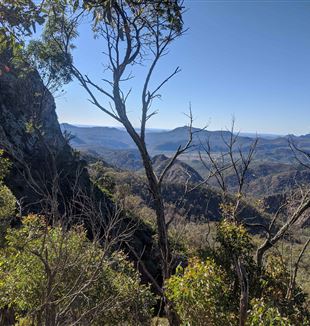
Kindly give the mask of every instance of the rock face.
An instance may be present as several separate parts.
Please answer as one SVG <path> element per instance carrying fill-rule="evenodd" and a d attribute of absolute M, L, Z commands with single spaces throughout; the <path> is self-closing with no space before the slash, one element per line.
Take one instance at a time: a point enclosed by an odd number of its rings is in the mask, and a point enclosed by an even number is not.
<path fill-rule="evenodd" d="M 29 210 L 38 211 L 43 197 L 50 192 L 56 181 L 55 177 L 58 175 L 57 181 L 61 195 L 66 200 L 71 194 L 72 184 L 77 181 L 79 186 L 87 192 L 90 192 L 90 183 L 87 172 L 82 163 L 75 154 L 62 134 L 58 123 L 53 95 L 44 87 L 42 80 L 36 72 L 28 73 L 26 77 L 22 77 L 14 70 L 0 76 L 0 146 L 14 163 L 6 182 L 18 199 L 23 199 L 23 206 Z"/>
<path fill-rule="evenodd" d="M 19 78 L 15 75 L 11 73 L 5 75 L 0 78 L 0 115 L 1 119 L 0 134 L 1 145 L 13 149 L 19 149 L 23 151 L 32 151 L 37 148 L 39 143 L 38 136 L 31 128 L 31 123 L 36 124 L 41 131 L 46 145 L 57 148 L 65 147 L 65 140 L 62 135 L 57 121 L 57 117 L 55 111 L 55 105 L 53 97 L 44 87 L 39 77 L 36 73 L 32 73 L 23 78 Z"/>

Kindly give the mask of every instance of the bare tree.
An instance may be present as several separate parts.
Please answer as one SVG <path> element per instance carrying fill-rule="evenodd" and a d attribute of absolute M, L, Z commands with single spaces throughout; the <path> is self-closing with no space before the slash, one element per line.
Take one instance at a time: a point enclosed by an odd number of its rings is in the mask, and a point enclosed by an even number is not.
<path fill-rule="evenodd" d="M 248 175 L 250 165 L 254 158 L 255 151 L 258 141 L 257 137 L 249 144 L 246 150 L 240 145 L 238 143 L 239 133 L 235 131 L 235 122 L 233 119 L 231 129 L 221 133 L 221 138 L 225 148 L 225 150 L 218 153 L 214 152 L 212 146 L 210 138 L 205 141 L 201 141 L 200 147 L 203 149 L 199 151 L 199 156 L 202 163 L 208 172 L 209 170 L 208 176 L 204 182 L 208 183 L 212 177 L 215 179 L 217 184 L 221 191 L 223 203 L 233 202 L 233 206 L 230 213 L 230 218 L 239 222 L 245 222 L 240 220 L 241 206 L 242 201 L 246 194 L 244 190 L 247 184 L 247 173 Z M 228 177 L 229 175 L 236 185 L 231 186 L 228 181 Z"/>
<path fill-rule="evenodd" d="M 282 240 L 292 227 L 300 222 L 310 209 L 310 190 L 308 186 L 297 184 L 295 188 L 290 192 L 292 193 L 286 195 L 286 200 L 281 204 L 276 212 L 275 212 L 267 229 L 267 236 L 265 240 L 258 248 L 256 254 L 256 260 L 259 268 L 263 267 L 263 260 L 265 253 L 281 240 Z M 307 169 L 310 169 L 310 155 L 307 151 L 302 149 L 297 146 L 293 139 L 289 139 L 289 145 L 296 160 L 301 166 Z M 293 274 L 290 287 L 295 283 L 296 276 L 299 262 L 303 254 L 304 250 L 301 251 L 301 256 L 297 261 L 297 265 Z M 282 221 L 285 220 L 281 227 L 277 228 L 274 226 L 279 220 L 282 215 Z M 306 241 L 305 250 L 308 245 Z M 288 291 L 291 292 L 292 289 Z"/>
<path fill-rule="evenodd" d="M 146 126 L 149 119 L 158 112 L 151 110 L 153 101 L 160 96 L 159 92 L 166 83 L 180 71 L 179 66 L 156 86 L 151 87 L 153 75 L 160 59 L 168 53 L 168 48 L 172 42 L 182 35 L 182 2 L 177 0 L 161 2 L 157 1 L 142 1 L 133 5 L 130 1 L 113 1 L 106 20 L 98 19 L 93 28 L 97 36 L 104 39 L 107 50 L 104 54 L 107 61 L 106 74 L 102 79 L 102 84 L 93 81 L 90 76 L 83 74 L 73 63 L 71 66 L 73 74 L 90 97 L 90 102 L 106 114 L 123 125 L 139 150 L 148 182 L 148 186 L 153 198 L 153 207 L 156 213 L 158 238 L 158 245 L 160 250 L 163 281 L 171 276 L 171 252 L 168 240 L 168 236 L 163 199 L 161 191 L 164 178 L 179 156 L 191 147 L 192 139 L 192 124 L 193 120 L 191 110 L 189 114 L 189 135 L 188 142 L 178 148 L 160 175 L 156 175 L 152 163 L 151 157 L 146 144 Z M 131 68 L 142 64 L 148 66 L 141 92 L 141 118 L 140 131 L 136 130 L 128 115 L 127 101 L 131 92 L 131 88 L 127 90 L 123 83 L 132 79 Z M 54 39 L 65 53 L 70 50 L 70 40 L 74 31 L 74 24 L 78 23 L 75 19 L 71 25 L 64 19 L 62 24 L 57 23 L 61 34 L 60 38 L 54 35 Z M 93 7 L 95 15 L 106 10 L 99 4 Z"/>
<path fill-rule="evenodd" d="M 302 248 L 299 253 L 298 257 L 294 265 L 293 271 L 291 271 L 291 273 L 289 285 L 287 291 L 286 297 L 288 300 L 292 299 L 293 293 L 296 286 L 296 280 L 300 264 L 305 253 L 307 249 L 310 242 L 310 238 L 309 236 L 307 240 L 304 244 Z"/>
<path fill-rule="evenodd" d="M 274 215 L 268 227 L 267 232 L 267 236 L 265 240 L 258 248 L 256 254 L 256 260 L 259 268 L 263 267 L 263 260 L 265 253 L 281 240 L 282 240 L 289 230 L 301 220 L 304 215 L 310 208 L 310 189 L 301 189 L 298 195 L 295 190 L 291 199 L 292 200 L 286 200 L 278 209 Z M 285 214 L 287 218 L 283 225 L 279 228 L 275 227 L 276 221 L 277 223 L 284 209 L 288 210 Z"/>
<path fill-rule="evenodd" d="M 259 139 L 255 138 L 245 151 L 238 143 L 239 133 L 235 132 L 235 122 L 233 119 L 231 129 L 221 133 L 222 141 L 226 150 L 218 154 L 213 151 L 210 138 L 205 142 L 200 141 L 202 150 L 199 151 L 200 159 L 205 168 L 209 171 L 207 179 L 205 180 L 206 184 L 211 178 L 215 179 L 221 191 L 223 204 L 227 208 L 223 212 L 228 219 L 237 224 L 246 224 L 246 221 L 242 220 L 240 216 L 242 209 L 242 201 L 245 195 L 244 190 L 250 165 L 253 159 L 256 147 Z M 240 289 L 239 312 L 239 325 L 244 326 L 246 322 L 249 300 L 249 279 L 242 258 L 233 253 L 232 261 L 239 281 Z M 236 186 L 231 190 L 227 180 L 228 172 L 236 181 Z"/>

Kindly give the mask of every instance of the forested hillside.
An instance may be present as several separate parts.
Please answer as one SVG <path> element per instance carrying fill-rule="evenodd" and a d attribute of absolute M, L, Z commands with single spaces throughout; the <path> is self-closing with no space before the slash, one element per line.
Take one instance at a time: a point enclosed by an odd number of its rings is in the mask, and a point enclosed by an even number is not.
<path fill-rule="evenodd" d="M 58 326 L 141 325 L 215 325 L 261 326 L 266 325 L 309 325 L 310 265 L 309 249 L 310 237 L 309 223 L 310 209 L 310 135 L 259 138 L 238 134 L 233 120 L 231 130 L 211 131 L 194 127 L 194 117 L 191 106 L 187 115 L 189 125 L 171 130 L 149 130 L 148 123 L 158 112 L 152 105 L 160 98 L 162 88 L 180 72 L 178 66 L 164 77 L 157 70 L 174 42 L 183 36 L 186 30 L 184 23 L 185 3 L 177 0 L 153 1 L 67 0 L 45 1 L 0 0 L 0 311 L 0 325 Z M 80 92 L 81 100 L 87 98 L 98 112 L 118 123 L 122 128 L 96 127 L 80 127 L 58 123 L 55 100 L 70 83 L 76 83 L 84 93 Z M 83 70 L 77 41 L 82 35 L 101 43 L 96 58 L 98 64 L 97 75 L 91 77 Z M 132 118 L 131 87 L 139 96 L 139 127 Z M 141 73 L 141 67 L 146 70 L 141 88 L 135 82 L 135 72 Z"/>

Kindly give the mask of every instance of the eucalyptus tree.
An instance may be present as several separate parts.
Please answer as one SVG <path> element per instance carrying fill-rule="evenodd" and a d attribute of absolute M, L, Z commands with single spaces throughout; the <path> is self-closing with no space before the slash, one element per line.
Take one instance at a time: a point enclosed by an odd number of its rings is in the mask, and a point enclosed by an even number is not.
<path fill-rule="evenodd" d="M 107 50 L 102 55 L 102 62 L 106 68 L 101 78 L 102 82 L 98 83 L 90 76 L 86 75 L 75 65 L 73 60 L 71 64 L 72 73 L 87 93 L 91 103 L 107 115 L 123 125 L 139 150 L 153 201 L 153 207 L 156 213 L 158 247 L 160 252 L 162 276 L 163 280 L 169 279 L 172 272 L 172 256 L 168 238 L 168 230 L 162 193 L 162 184 L 167 173 L 179 155 L 190 149 L 192 138 L 192 117 L 190 112 L 189 136 L 188 141 L 185 145 L 178 148 L 163 171 L 161 175 L 156 175 L 152 164 L 152 160 L 146 144 L 146 124 L 157 112 L 151 109 L 153 101 L 160 96 L 159 91 L 168 81 L 180 71 L 178 67 L 165 78 L 155 86 L 151 86 L 154 73 L 160 59 L 167 54 L 169 45 L 183 34 L 182 12 L 183 8 L 181 1 L 108 1 L 109 6 L 105 6 L 99 1 L 90 1 L 85 5 L 69 21 L 67 18 L 50 21 L 50 32 L 45 37 L 56 42 L 64 53 L 71 53 L 71 41 L 79 22 L 85 14 L 91 13 L 93 18 L 92 27 L 95 36 L 102 41 Z M 147 67 L 144 81 L 140 93 L 141 103 L 136 105 L 141 114 L 140 132 L 136 130 L 128 114 L 128 99 L 131 93 L 131 89 L 127 89 L 125 83 L 134 78 L 131 71 L 141 65 Z M 177 317 L 170 308 L 162 289 L 161 292 L 162 297 L 166 304 L 167 314 L 171 324 L 178 324 Z M 161 288 L 157 283 L 156 288 Z"/>

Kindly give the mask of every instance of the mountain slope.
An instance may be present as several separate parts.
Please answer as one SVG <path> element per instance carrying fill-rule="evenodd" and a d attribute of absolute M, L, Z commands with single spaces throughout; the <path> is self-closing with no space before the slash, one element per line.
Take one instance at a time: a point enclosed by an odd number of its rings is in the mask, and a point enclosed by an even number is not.
<path fill-rule="evenodd" d="M 179 160 L 176 160 L 172 167 L 168 171 L 165 178 L 165 182 L 179 183 L 184 184 L 189 182 L 194 183 L 198 183 L 203 181 L 202 177 L 201 177 L 197 171 L 187 164 Z M 152 160 L 154 169 L 157 175 L 161 175 L 161 174 L 169 162 L 169 158 L 162 154 L 155 156 Z"/>
<path fill-rule="evenodd" d="M 71 144 L 74 146 L 86 145 L 91 146 L 101 146 L 106 148 L 115 149 L 126 149 L 133 148 L 134 145 L 126 131 L 115 128 L 107 127 L 79 127 L 68 124 L 61 124 L 61 128 L 63 132 L 65 131 L 73 136 Z"/>

